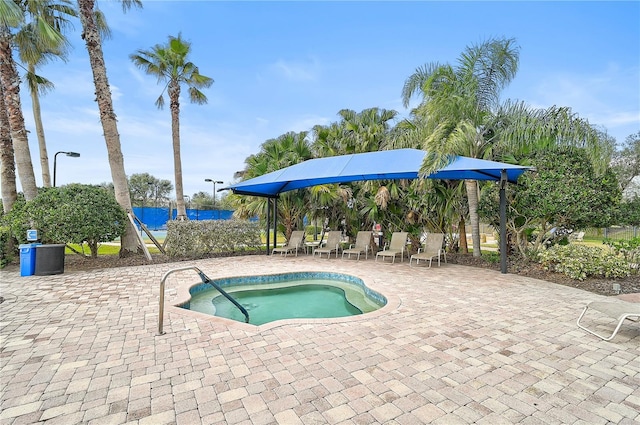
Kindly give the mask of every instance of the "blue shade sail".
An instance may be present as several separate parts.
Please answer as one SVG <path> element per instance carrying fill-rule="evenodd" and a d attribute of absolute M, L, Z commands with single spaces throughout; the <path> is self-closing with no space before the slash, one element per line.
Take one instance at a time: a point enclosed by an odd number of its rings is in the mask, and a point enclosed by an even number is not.
<path fill-rule="evenodd" d="M 281 193 L 293 190 L 317 185 L 371 180 L 418 179 L 419 171 L 427 152 L 415 149 L 400 149 L 312 159 L 251 179 L 220 189 L 221 190 L 231 190 L 236 194 L 269 197 L 274 197 Z M 515 183 L 520 175 L 531 168 L 522 166 L 465 157 L 456 156 L 450 164 L 426 177 L 431 178 L 457 180 L 466 179 L 499 181 L 502 171 L 506 171 L 507 181 Z"/>

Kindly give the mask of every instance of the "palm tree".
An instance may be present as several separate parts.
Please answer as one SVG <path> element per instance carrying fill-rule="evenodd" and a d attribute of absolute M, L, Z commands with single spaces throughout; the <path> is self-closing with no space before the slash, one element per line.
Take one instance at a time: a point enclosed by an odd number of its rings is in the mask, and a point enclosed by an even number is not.
<path fill-rule="evenodd" d="M 100 14 L 96 14 L 95 5 L 95 0 L 78 0 L 78 7 L 83 30 L 82 37 L 85 41 L 90 61 L 96 92 L 96 100 L 98 104 L 103 132 L 106 144 L 116 200 L 126 211 L 131 212 L 132 208 L 127 179 L 121 147 L 120 138 L 117 127 L 116 115 L 114 111 L 102 48 Z M 134 226 L 129 223 L 121 239 L 120 257 L 124 257 L 137 251 L 138 243 Z M 121 0 L 124 11 L 133 6 L 141 6 L 140 0 Z"/>
<path fill-rule="evenodd" d="M 12 208 L 17 198 L 16 178 L 15 173 L 14 153 L 9 126 L 9 121 L 4 103 L 2 86 L 0 83 L 0 177 L 2 185 L 1 188 L 3 212 L 8 213 Z"/>
<path fill-rule="evenodd" d="M 242 178 L 246 180 L 313 158 L 311 147 L 307 139 L 308 133 L 304 131 L 299 133 L 290 132 L 282 135 L 275 139 L 268 140 L 262 144 L 260 152 L 247 158 L 245 162 L 246 166 Z M 310 210 L 311 200 L 310 191 L 305 189 L 282 193 L 278 199 L 278 221 L 287 239 L 295 228 L 302 222 L 305 212 Z M 249 196 L 239 196 L 231 195 L 236 210 L 233 216 L 240 217 L 246 217 L 255 216 L 264 217 L 268 203 L 266 198 L 260 198 Z"/>
<path fill-rule="evenodd" d="M 4 84 L 0 78 L 0 176 L 2 185 L 0 189 L 2 197 L 3 212 L 6 213 L 10 211 L 17 198 L 17 191 L 15 173 L 14 151 L 9 126 L 10 125 L 3 90 Z M 0 38 L 7 36 L 8 31 L 8 27 L 16 25 L 22 21 L 23 17 L 22 13 L 18 6 L 12 1 L 0 1 Z M 7 52 L 2 50 L 0 53 L 4 64 L 4 56 Z M 10 46 L 5 46 L 0 39 L 0 50 Z"/>
<path fill-rule="evenodd" d="M 331 222 L 339 221 L 343 218 L 347 218 L 349 228 L 368 228 L 374 221 L 387 223 L 395 219 L 394 214 L 399 214 L 398 220 L 404 220 L 405 208 L 401 207 L 400 196 L 407 188 L 406 182 L 391 181 L 390 182 L 355 182 L 344 185 L 325 185 L 311 191 L 323 195 L 320 202 L 313 196 L 313 206 L 321 207 Z M 312 149 L 317 157 L 323 157 L 376 151 L 389 148 L 390 123 L 397 115 L 396 111 L 373 107 L 358 112 L 348 109 L 338 111 L 340 121 L 324 126 L 317 125 L 313 129 Z"/>
<path fill-rule="evenodd" d="M 177 206 L 177 220 L 187 220 L 183 191 L 181 157 L 180 152 L 180 102 L 181 85 L 185 84 L 188 88 L 190 102 L 198 104 L 207 104 L 207 97 L 199 89 L 209 87 L 214 82 L 212 78 L 200 74 L 198 67 L 187 59 L 191 50 L 191 43 L 184 41 L 179 33 L 178 37 L 169 36 L 169 42 L 165 45 L 156 45 L 150 50 L 140 50 L 129 56 L 135 65 L 144 70 L 147 74 L 155 76 L 158 80 L 167 83 L 156 102 L 157 107 L 161 110 L 164 105 L 164 91 L 167 90 L 170 102 L 174 164 L 175 183 Z"/>
<path fill-rule="evenodd" d="M 340 155 L 342 151 L 341 141 L 344 135 L 344 130 L 343 126 L 335 122 L 334 122 L 327 126 L 323 125 L 315 125 L 312 129 L 312 148 L 316 157 L 324 157 Z"/>
<path fill-rule="evenodd" d="M 421 93 L 423 97 L 421 104 L 413 111 L 414 116 L 420 117 L 419 126 L 413 133 L 424 135 L 423 147 L 433 155 L 427 155 L 421 171 L 426 175 L 445 165 L 452 155 L 460 155 L 478 158 L 516 161 L 524 153 L 553 146 L 567 145 L 587 148 L 594 163 L 607 164 L 611 148 L 593 127 L 566 108 L 554 106 L 546 109 L 533 109 L 521 102 L 508 101 L 500 104 L 499 93 L 514 77 L 517 71 L 519 50 L 513 39 L 492 39 L 476 46 L 468 47 L 461 56 L 457 67 L 432 63 L 420 68 L 406 80 L 402 94 L 405 107 L 414 93 Z M 474 256 L 480 256 L 480 239 L 478 211 L 478 186 L 477 181 L 465 181 L 473 244 Z"/>
<path fill-rule="evenodd" d="M 20 98 L 20 80 L 12 50 L 13 35 L 10 28 L 20 28 L 26 21 L 25 16 L 27 15 L 38 23 L 34 27 L 34 38 L 43 46 L 56 46 L 62 37 L 39 12 L 37 7 L 32 10 L 28 6 L 37 6 L 38 2 L 15 3 L 8 0 L 3 0 L 0 4 L 0 42 L 0 81 L 3 87 L 4 102 L 9 121 L 9 125 L 16 163 L 21 184 L 26 200 L 32 200 L 37 194 L 37 189 L 28 140 Z"/>
<path fill-rule="evenodd" d="M 492 148 L 492 156 L 512 162 L 535 151 L 544 151 L 557 147 L 573 147 L 584 148 L 591 162 L 598 173 L 605 171 L 609 165 L 615 149 L 615 140 L 605 133 L 600 131 L 566 107 L 552 106 L 546 109 L 531 108 L 522 102 L 508 101 L 499 106 L 490 119 L 489 126 L 496 135 L 496 142 Z"/>
<path fill-rule="evenodd" d="M 359 153 L 379 151 L 384 140 L 389 130 L 389 122 L 396 117 L 397 111 L 375 108 L 370 108 L 357 113 L 354 110 L 344 109 L 338 112 L 342 119 L 341 125 L 343 126 L 345 135 L 341 140 L 343 150 L 343 154 Z"/>
<path fill-rule="evenodd" d="M 32 20 L 23 26 L 15 36 L 14 41 L 18 48 L 20 60 L 27 65 L 27 71 L 26 78 L 32 102 L 32 107 L 37 136 L 38 140 L 43 183 L 43 187 L 51 187 L 48 156 L 44 131 L 41 115 L 39 95 L 44 94 L 53 87 L 53 83 L 46 79 L 36 74 L 36 68 L 54 57 L 65 59 L 68 45 L 66 38 L 57 38 L 58 46 L 48 42 L 45 46 L 39 39 L 38 20 Z M 78 16 L 70 0 L 58 0 L 54 1 L 46 0 L 32 1 L 24 3 L 31 15 L 38 16 L 45 20 L 57 31 L 61 33 L 69 23 L 67 17 Z"/>
<path fill-rule="evenodd" d="M 422 103 L 416 108 L 415 113 L 425 117 L 429 135 L 425 142 L 425 149 L 432 153 L 425 161 L 422 171 L 427 175 L 444 165 L 451 155 L 461 155 L 484 159 L 494 141 L 495 136 L 487 125 L 487 120 L 491 115 L 492 109 L 497 107 L 500 92 L 514 77 L 518 68 L 519 50 L 514 39 L 491 39 L 486 42 L 468 47 L 461 56 L 457 67 L 432 63 L 419 68 L 405 82 L 402 92 L 404 107 L 408 106 L 410 99 L 417 91 L 423 95 Z M 465 184 L 469 206 L 469 215 L 472 232 L 474 256 L 481 256 L 478 208 L 478 185 L 476 180 L 466 180 Z"/>
<path fill-rule="evenodd" d="M 10 212 L 17 198 L 17 192 L 15 172 L 14 152 L 9 125 L 9 118 L 3 91 L 4 84 L 0 79 L 0 170 L 2 202 L 4 213 Z M 19 24 L 23 19 L 23 14 L 17 4 L 10 0 L 4 0 L 0 2 L 0 38 L 7 36 L 8 31 L 8 27 L 13 27 Z M 7 54 L 5 50 L 0 50 L 2 61 L 4 64 L 4 55 Z M 11 46 L 5 46 L 0 39 L 0 49 L 3 49 Z"/>

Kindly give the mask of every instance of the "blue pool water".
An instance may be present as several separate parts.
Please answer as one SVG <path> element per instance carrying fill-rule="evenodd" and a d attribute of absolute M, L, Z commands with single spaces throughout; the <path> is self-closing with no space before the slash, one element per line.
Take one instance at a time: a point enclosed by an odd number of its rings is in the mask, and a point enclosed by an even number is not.
<path fill-rule="evenodd" d="M 384 296 L 366 287 L 361 280 L 352 276 L 333 273 L 292 273 L 268 276 L 253 276 L 241 278 L 221 279 L 214 281 L 245 308 L 249 312 L 250 324 L 258 325 L 284 319 L 305 318 L 333 318 L 357 315 L 376 310 L 385 305 L 386 301 Z M 191 288 L 192 298 L 180 307 L 241 322 L 246 319 L 240 310 L 209 284 L 201 284 Z"/>

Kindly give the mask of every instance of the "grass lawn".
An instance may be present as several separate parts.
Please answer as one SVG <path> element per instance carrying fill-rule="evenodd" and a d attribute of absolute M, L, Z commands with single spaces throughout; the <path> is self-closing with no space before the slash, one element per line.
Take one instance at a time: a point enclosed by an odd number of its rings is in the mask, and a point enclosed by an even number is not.
<path fill-rule="evenodd" d="M 601 238 L 584 238 L 584 240 L 582 241 L 575 241 L 571 243 L 582 245 L 593 247 L 606 248 L 608 248 L 608 246 L 604 244 Z"/>
<path fill-rule="evenodd" d="M 100 244 L 98 250 L 98 255 L 119 255 L 120 246 L 119 244 Z M 88 256 L 90 256 L 90 250 L 87 244 L 80 245 L 78 244 L 66 244 L 71 246 L 78 251 L 83 252 Z M 146 246 L 151 254 L 159 254 L 160 252 L 157 247 L 153 246 Z M 74 255 L 78 255 L 66 246 L 65 250 L 65 254 Z"/>

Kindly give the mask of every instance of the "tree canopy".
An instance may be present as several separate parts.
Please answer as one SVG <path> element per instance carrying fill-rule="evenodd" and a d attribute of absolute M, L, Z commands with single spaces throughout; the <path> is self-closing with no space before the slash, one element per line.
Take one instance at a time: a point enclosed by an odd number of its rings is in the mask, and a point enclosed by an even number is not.
<path fill-rule="evenodd" d="M 24 204 L 24 209 L 19 220 L 13 223 L 21 229 L 13 234 L 22 234 L 27 226 L 32 226 L 40 231 L 41 238 L 43 243 L 87 243 L 91 252 L 91 257 L 97 257 L 98 243 L 111 241 L 122 236 L 128 221 L 126 213 L 117 202 L 113 194 L 101 187 L 88 185 L 73 184 L 56 188 L 42 188 L 34 199 Z"/>
<path fill-rule="evenodd" d="M 507 222 L 509 231 L 513 236 L 513 242 L 522 255 L 528 255 L 529 248 L 540 249 L 551 228 L 557 232 L 563 229 L 571 231 L 588 227 L 605 227 L 615 223 L 617 210 L 621 197 L 617 179 L 611 169 L 597 174 L 584 148 L 563 147 L 545 151 L 538 151 L 531 154 L 530 159 L 537 171 L 522 176 L 516 186 L 511 186 L 507 188 L 508 203 Z M 496 227 L 499 223 L 498 198 L 498 189 L 495 185 L 486 187 L 481 198 L 480 209 L 481 215 Z"/>

